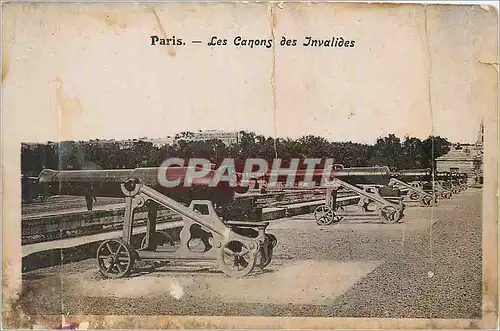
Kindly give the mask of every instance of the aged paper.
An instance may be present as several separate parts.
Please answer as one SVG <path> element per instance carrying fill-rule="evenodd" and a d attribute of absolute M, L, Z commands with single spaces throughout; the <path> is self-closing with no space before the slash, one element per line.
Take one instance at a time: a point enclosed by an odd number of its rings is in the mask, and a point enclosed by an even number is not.
<path fill-rule="evenodd" d="M 498 315 L 497 233 L 498 199 L 498 13 L 495 7 L 466 5 L 327 3 L 116 3 L 112 4 L 12 3 L 2 5 L 2 152 L 3 326 L 12 328 L 496 328 Z M 173 172 L 161 175 L 164 163 L 173 160 L 207 162 L 208 167 L 178 166 L 194 177 L 185 191 L 162 184 Z M 268 172 L 246 178 L 250 158 L 268 166 Z M 318 161 L 321 172 L 301 173 L 294 159 L 303 166 Z M 293 172 L 273 176 L 277 159 Z M 226 178 L 229 186 L 202 181 L 207 178 Z M 221 164 L 233 164 L 231 175 L 219 173 Z M 335 179 L 323 182 L 327 167 Z"/>

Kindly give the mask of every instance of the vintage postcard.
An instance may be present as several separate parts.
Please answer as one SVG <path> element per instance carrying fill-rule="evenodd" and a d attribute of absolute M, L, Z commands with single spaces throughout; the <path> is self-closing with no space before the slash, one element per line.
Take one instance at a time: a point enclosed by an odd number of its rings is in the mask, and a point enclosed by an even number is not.
<path fill-rule="evenodd" d="M 444 328 L 494 329 L 498 319 L 498 7 L 485 5 L 329 3 L 2 3 L 2 152 L 3 328 L 14 329 L 147 329 L 166 328 L 291 329 Z"/>

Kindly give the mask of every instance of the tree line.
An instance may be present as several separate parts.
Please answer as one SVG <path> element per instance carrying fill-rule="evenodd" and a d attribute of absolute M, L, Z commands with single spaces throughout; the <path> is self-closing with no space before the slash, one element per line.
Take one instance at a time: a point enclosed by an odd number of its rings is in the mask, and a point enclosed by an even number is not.
<path fill-rule="evenodd" d="M 156 147 L 150 142 L 139 140 L 124 149 L 119 142 L 85 141 L 66 141 L 58 143 L 36 144 L 22 144 L 21 153 L 21 173 L 36 176 L 43 168 L 58 169 L 115 169 L 159 166 L 165 159 L 173 157 L 187 159 L 194 157 L 207 159 L 216 165 L 226 158 L 234 158 L 237 170 L 242 170 L 246 158 L 263 158 L 270 162 L 276 158 L 282 159 L 283 168 L 291 158 L 307 158 L 334 159 L 335 163 L 342 164 L 346 167 L 373 166 L 388 166 L 392 169 L 406 169 L 431 168 L 435 159 L 449 151 L 451 144 L 447 139 L 440 137 L 430 137 L 424 140 L 407 136 L 402 139 L 392 134 L 382 138 L 378 138 L 375 144 L 365 144 L 350 142 L 331 142 L 321 137 L 310 135 L 296 139 L 267 137 L 251 132 L 241 131 L 238 143 L 227 146 L 220 140 L 191 141 L 187 138 L 191 136 L 188 131 L 178 135 L 175 144 Z"/>

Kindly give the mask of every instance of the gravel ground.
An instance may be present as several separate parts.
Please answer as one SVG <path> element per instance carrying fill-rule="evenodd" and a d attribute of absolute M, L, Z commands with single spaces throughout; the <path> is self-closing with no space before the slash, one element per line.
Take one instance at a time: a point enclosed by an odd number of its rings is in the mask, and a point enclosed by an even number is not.
<path fill-rule="evenodd" d="M 409 208 L 402 224 L 340 224 L 335 226 L 319 227 L 312 221 L 298 220 L 275 223 L 270 231 L 276 235 L 279 241 L 273 261 L 266 271 L 238 280 L 226 278 L 216 268 L 201 265 L 175 266 L 153 272 L 146 270 L 123 280 L 104 280 L 98 276 L 94 259 L 66 265 L 38 270 L 24 275 L 21 306 L 25 314 L 137 314 L 212 315 L 313 316 L 405 318 L 480 318 L 482 297 L 481 226 L 481 190 L 470 189 L 448 200 L 441 200 L 439 206 L 433 209 L 418 207 Z M 436 222 L 431 225 L 430 217 Z"/>

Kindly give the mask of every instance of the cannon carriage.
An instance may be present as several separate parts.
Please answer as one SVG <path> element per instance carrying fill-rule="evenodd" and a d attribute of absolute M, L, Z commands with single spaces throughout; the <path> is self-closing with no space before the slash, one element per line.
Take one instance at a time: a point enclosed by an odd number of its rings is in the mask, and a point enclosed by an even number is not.
<path fill-rule="evenodd" d="M 409 184 L 420 189 L 421 190 L 429 194 L 433 194 L 438 199 L 451 199 L 454 193 L 448 188 L 446 186 L 443 181 L 413 181 L 409 183 Z M 416 200 L 412 194 L 409 199 Z"/>
<path fill-rule="evenodd" d="M 399 190 L 381 184 L 386 182 L 390 172 L 388 167 L 368 167 L 348 168 L 338 167 L 332 172 L 333 180 L 323 184 L 327 189 L 325 204 L 316 208 L 314 212 L 314 217 L 318 225 L 328 225 L 340 222 L 344 220 L 350 220 L 359 219 L 376 221 L 384 223 L 398 223 L 404 216 L 405 207 Z M 354 193 L 360 197 L 358 203 L 354 206 L 354 210 L 348 210 L 337 202 L 337 194 L 340 189 Z"/>
<path fill-rule="evenodd" d="M 449 180 L 451 187 L 452 191 L 453 191 L 457 194 L 466 190 L 467 188 L 467 179 L 468 177 L 466 173 L 457 173 L 453 172 L 449 174 Z"/>
<path fill-rule="evenodd" d="M 151 264 L 175 261 L 184 261 L 188 262 L 203 261 L 215 263 L 223 273 L 232 277 L 244 277 L 257 268 L 264 268 L 270 263 L 277 240 L 275 236 L 265 232 L 269 223 L 259 221 L 255 222 L 221 219 L 216 212 L 215 206 L 227 204 L 234 196 L 234 191 L 239 189 L 230 187 L 223 183 L 214 187 L 207 185 L 214 177 L 213 170 L 201 178 L 194 178 L 191 187 L 163 187 L 158 180 L 158 173 L 163 168 L 140 168 L 116 170 L 76 170 L 65 171 L 43 170 L 39 177 L 40 183 L 49 194 L 92 196 L 125 197 L 125 210 L 121 237 L 103 241 L 97 250 L 97 261 L 100 273 L 109 278 L 117 278 L 126 276 L 133 270 L 137 261 L 145 261 Z M 183 223 L 179 242 L 175 242 L 168 233 L 156 230 L 157 212 L 159 208 L 167 208 L 180 215 Z M 137 209 L 147 208 L 147 232 L 139 246 L 132 242 L 134 226 L 134 215 Z M 170 177 L 185 180 L 186 168 L 170 173 Z"/>
<path fill-rule="evenodd" d="M 439 187 L 452 193 L 452 194 L 458 194 L 463 191 L 467 188 L 467 174 L 463 173 L 449 172 L 437 172 L 435 175 L 435 180 L 438 184 Z"/>
<path fill-rule="evenodd" d="M 414 190 L 409 191 L 407 197 L 410 200 L 420 200 L 423 192 L 432 198 L 432 202 L 429 206 L 433 205 L 438 202 L 438 198 L 445 199 L 450 199 L 453 195 L 451 188 L 446 181 L 450 173 L 438 172 L 433 173 L 431 169 L 411 169 L 409 170 L 401 170 L 395 173 L 395 178 L 401 179 L 408 183 Z"/>
<path fill-rule="evenodd" d="M 451 199 L 454 194 L 457 194 L 467 189 L 467 179 L 468 177 L 466 173 L 442 172 L 435 172 L 433 173 L 431 169 L 413 169 L 411 170 L 401 170 L 395 173 L 395 177 L 392 181 L 399 185 L 396 181 L 396 179 L 404 180 L 409 185 L 415 189 L 409 190 L 407 197 L 410 200 L 420 200 L 423 192 L 435 198 L 437 203 L 437 198 L 446 199 Z"/>
<path fill-rule="evenodd" d="M 404 211 L 408 202 L 414 201 L 425 207 L 432 207 L 438 203 L 438 198 L 449 199 L 466 188 L 467 175 L 462 173 L 437 172 L 433 174 L 431 169 L 420 169 L 402 170 L 390 173 L 387 167 L 344 168 L 340 165 L 333 174 L 335 180 L 329 184 L 325 205 L 317 208 L 314 213 L 315 219 L 319 225 L 327 225 L 340 222 L 345 219 L 353 219 L 360 218 L 370 220 L 377 220 L 384 223 L 397 223 L 404 217 Z M 360 196 L 359 202 L 355 205 L 357 211 L 347 213 L 346 208 L 336 202 L 338 188 L 346 189 Z"/>
<path fill-rule="evenodd" d="M 401 170 L 393 173 L 388 185 L 391 187 L 398 188 L 403 191 L 404 201 L 413 201 L 418 202 L 423 206 L 433 207 L 438 201 L 438 196 L 432 186 L 427 184 L 424 180 L 431 177 L 431 169 L 412 169 L 410 170 Z"/>

